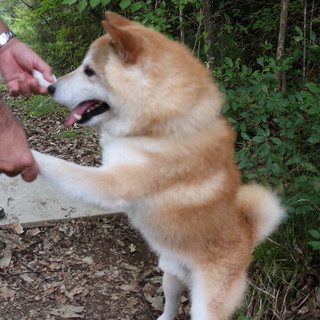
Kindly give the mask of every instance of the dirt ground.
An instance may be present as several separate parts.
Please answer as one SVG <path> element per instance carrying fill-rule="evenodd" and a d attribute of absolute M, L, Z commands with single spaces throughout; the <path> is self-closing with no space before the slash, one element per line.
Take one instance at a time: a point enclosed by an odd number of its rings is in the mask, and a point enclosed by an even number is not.
<path fill-rule="evenodd" d="M 63 222 L 50 226 L 23 230 L 15 229 L 0 229 L 0 320 L 24 320 L 31 319 L 44 320 L 77 319 L 100 320 L 130 319 L 143 320 L 156 319 L 161 313 L 163 306 L 163 293 L 161 288 L 162 274 L 157 266 L 157 259 L 137 232 L 129 225 L 125 216 L 111 216 L 103 219 L 81 220 Z M 64 116 L 60 114 L 31 116 L 25 108 L 10 107 L 26 128 L 30 147 L 80 164 L 94 166 L 100 164 L 100 154 L 96 135 L 83 128 L 66 129 Z M 187 319 L 188 299 L 184 295 L 179 320 Z M 4 96 L 7 104 L 11 105 L 9 96 Z"/>

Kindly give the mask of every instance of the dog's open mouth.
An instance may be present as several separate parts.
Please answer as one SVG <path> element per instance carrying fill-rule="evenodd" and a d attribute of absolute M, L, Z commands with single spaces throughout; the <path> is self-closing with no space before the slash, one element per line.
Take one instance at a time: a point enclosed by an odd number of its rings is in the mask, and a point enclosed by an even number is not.
<path fill-rule="evenodd" d="M 96 100 L 89 100 L 81 103 L 74 108 L 68 118 L 66 123 L 69 127 L 75 123 L 83 124 L 88 121 L 92 118 L 109 110 L 110 109 L 109 105 L 105 102 Z"/>

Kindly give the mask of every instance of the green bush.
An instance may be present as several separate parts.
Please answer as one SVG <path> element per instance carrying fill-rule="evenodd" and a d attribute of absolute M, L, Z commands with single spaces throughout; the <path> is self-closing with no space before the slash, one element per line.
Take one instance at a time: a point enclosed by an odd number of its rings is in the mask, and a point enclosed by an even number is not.
<path fill-rule="evenodd" d="M 289 214 L 314 214 L 320 219 L 320 199 L 318 195 L 320 188 L 319 146 L 320 140 L 320 85 L 311 82 L 306 84 L 303 90 L 295 89 L 285 94 L 279 91 L 276 73 L 283 67 L 277 65 L 274 60 L 258 59 L 258 64 L 262 67 L 256 70 L 240 64 L 239 60 L 234 61 L 226 57 L 224 64 L 213 73 L 226 96 L 225 114 L 229 119 L 238 135 L 236 150 L 236 159 L 243 172 L 244 181 L 257 181 L 268 184 L 274 188 L 282 195 Z M 314 242 L 309 242 L 314 248 L 318 248 Z"/>

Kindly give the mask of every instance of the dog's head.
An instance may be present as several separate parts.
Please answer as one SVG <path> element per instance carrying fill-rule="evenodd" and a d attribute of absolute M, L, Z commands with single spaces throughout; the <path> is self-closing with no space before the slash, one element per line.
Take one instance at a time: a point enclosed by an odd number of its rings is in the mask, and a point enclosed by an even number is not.
<path fill-rule="evenodd" d="M 53 85 L 48 88 L 56 101 L 69 107 L 72 111 L 67 120 L 67 124 L 79 123 L 94 126 L 112 136 L 157 135 L 175 134 L 195 130 L 214 121 L 220 110 L 221 104 L 221 96 L 205 67 L 182 45 L 165 37 L 160 33 L 128 20 L 112 12 L 106 12 L 106 20 L 102 22 L 107 33 L 92 43 L 82 63 L 79 68 L 61 78 Z"/>

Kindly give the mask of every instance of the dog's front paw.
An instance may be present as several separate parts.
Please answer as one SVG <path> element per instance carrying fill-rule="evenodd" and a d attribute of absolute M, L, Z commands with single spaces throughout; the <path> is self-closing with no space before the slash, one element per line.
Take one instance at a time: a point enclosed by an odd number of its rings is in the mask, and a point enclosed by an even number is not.
<path fill-rule="evenodd" d="M 57 167 L 57 165 L 61 160 L 50 155 L 44 154 L 35 150 L 32 150 L 32 154 L 40 169 L 40 174 L 42 174 L 51 169 L 54 167 Z"/>
<path fill-rule="evenodd" d="M 40 175 L 47 180 L 53 180 L 63 175 L 66 170 L 65 167 L 65 161 L 63 160 L 50 155 L 44 154 L 34 150 L 32 150 L 32 153 L 39 167 L 40 171 Z"/>
<path fill-rule="evenodd" d="M 159 320 L 174 320 L 175 318 L 175 316 L 171 317 L 166 316 L 168 315 L 162 314 L 161 316 L 156 319 Z"/>
<path fill-rule="evenodd" d="M 41 166 L 45 163 L 46 159 L 47 158 L 50 156 L 41 153 L 35 150 L 31 150 L 32 153 L 35 160 L 41 169 Z"/>

